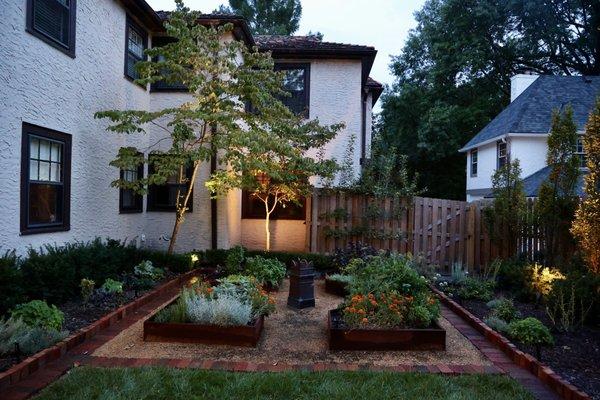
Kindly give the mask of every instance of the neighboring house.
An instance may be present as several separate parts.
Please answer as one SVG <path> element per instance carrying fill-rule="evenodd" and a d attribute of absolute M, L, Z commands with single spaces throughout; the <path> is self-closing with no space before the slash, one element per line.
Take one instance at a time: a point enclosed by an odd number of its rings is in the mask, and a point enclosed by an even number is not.
<path fill-rule="evenodd" d="M 106 132 L 106 121 L 92 118 L 96 111 L 111 109 L 161 109 L 168 105 L 179 105 L 191 96 L 181 87 L 160 84 L 144 87 L 134 83 L 136 75 L 133 65 L 144 57 L 143 49 L 165 42 L 162 23 L 168 13 L 156 12 L 143 0 L 0 0 L 6 23 L 0 27 L 0 49 L 2 53 L 0 99 L 0 219 L 2 223 L 0 242 L 2 249 L 16 248 L 21 254 L 30 246 L 92 239 L 97 236 L 136 240 L 139 245 L 166 249 L 174 218 L 174 185 L 151 186 L 146 197 L 111 187 L 110 183 L 121 175 L 126 179 L 147 174 L 147 168 L 121 172 L 108 165 L 122 146 L 133 146 L 145 153 L 160 134 L 120 136 Z M 230 39 L 273 52 L 278 68 L 289 71 L 286 85 L 293 95 L 284 100 L 290 108 L 327 124 L 343 122 L 345 127 L 325 150 L 325 156 L 340 158 L 355 136 L 354 167 L 358 176 L 361 160 L 369 156 L 371 109 L 383 88 L 368 77 L 377 50 L 371 47 L 319 42 L 309 37 L 252 37 L 244 19 L 229 15 L 202 15 L 199 21 L 204 24 L 232 23 L 235 28 Z M 203 183 L 211 173 L 208 162 L 202 169 L 194 190 L 192 205 L 177 242 L 177 251 L 218 247 L 226 248 L 236 244 L 259 248 L 263 247 L 264 234 L 257 219 L 262 217 L 250 198 L 235 190 L 224 199 L 212 200 Z M 272 249 L 305 250 L 304 208 L 288 207 L 278 211 L 272 229 Z"/>
<path fill-rule="evenodd" d="M 511 79 L 511 103 L 495 118 L 466 144 L 460 151 L 467 154 L 466 198 L 468 202 L 491 196 L 492 176 L 495 170 L 510 160 L 518 159 L 521 166 L 526 195 L 530 197 L 536 197 L 542 182 L 549 176 L 550 168 L 546 165 L 547 147 L 547 139 L 551 126 L 552 111 L 556 109 L 562 110 L 569 105 L 573 108 L 573 114 L 579 135 L 583 135 L 586 122 L 600 92 L 600 76 L 572 76 L 516 75 Z M 581 136 L 574 150 L 579 156 L 582 168 L 586 165 Z M 582 193 L 582 179 L 580 178 L 577 190 Z"/>

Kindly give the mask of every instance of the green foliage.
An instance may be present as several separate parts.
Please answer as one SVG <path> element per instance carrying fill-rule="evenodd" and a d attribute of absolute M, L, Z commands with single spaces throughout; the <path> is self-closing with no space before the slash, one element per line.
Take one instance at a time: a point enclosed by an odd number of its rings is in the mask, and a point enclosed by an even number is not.
<path fill-rule="evenodd" d="M 192 323 L 207 325 L 228 326 L 243 326 L 248 324 L 252 319 L 252 305 L 232 295 L 226 294 L 222 294 L 217 297 L 209 297 L 197 296 L 187 301 L 187 313 L 189 318 Z"/>
<path fill-rule="evenodd" d="M 519 318 L 520 318 L 520 312 L 516 308 L 512 300 L 506 298 L 502 298 L 493 300 L 487 303 L 487 306 L 491 308 L 492 310 L 491 316 L 502 320 L 509 323 Z"/>
<path fill-rule="evenodd" d="M 62 340 L 67 336 L 68 332 L 64 331 L 63 332 L 50 328 L 44 328 L 36 326 L 30 326 L 26 324 L 20 319 L 11 318 L 5 321 L 0 319 L 0 356 L 9 355 L 15 352 L 17 343 L 22 355 L 28 355 L 33 354 L 54 344 Z"/>
<path fill-rule="evenodd" d="M 261 285 L 267 284 L 274 288 L 279 286 L 285 277 L 286 271 L 286 265 L 274 258 L 264 258 L 260 256 L 256 256 L 247 258 L 244 273 L 255 277 Z"/>
<path fill-rule="evenodd" d="M 594 1 L 555 0 L 540 2 L 527 0 L 499 1 L 429 0 L 415 15 L 417 26 L 413 29 L 398 56 L 393 58 L 390 68 L 396 79 L 392 87 L 382 98 L 382 133 L 387 146 L 397 148 L 399 153 L 408 155 L 408 173 L 419 172 L 419 183 L 426 188 L 426 196 L 440 198 L 465 199 L 465 157 L 457 151 L 463 146 L 507 105 L 510 99 L 510 79 L 514 74 L 526 71 L 548 74 L 599 75 L 600 65 L 595 48 L 600 39 L 597 23 L 599 11 Z M 566 46 L 574 51 L 562 51 Z"/>
<path fill-rule="evenodd" d="M 110 294 L 122 294 L 123 292 L 123 283 L 119 281 L 114 280 L 108 277 L 102 286 L 102 290 Z"/>
<path fill-rule="evenodd" d="M 530 317 L 525 319 L 512 322 L 509 325 L 509 335 L 518 341 L 526 345 L 533 346 L 550 346 L 554 344 L 554 339 L 546 326 L 536 318 Z"/>
<path fill-rule="evenodd" d="M 15 250 L 3 252 L 5 253 L 0 256 L 0 294 L 0 316 L 4 315 L 9 310 L 25 300 L 23 285 L 23 280 L 22 273 L 18 265 L 19 258 L 16 255 Z"/>
<path fill-rule="evenodd" d="M 83 278 L 80 283 L 81 293 L 82 298 L 84 302 L 84 303 L 88 303 L 94 291 L 95 283 L 94 281 L 89 279 Z"/>
<path fill-rule="evenodd" d="M 538 201 L 535 208 L 544 237 L 545 249 L 545 262 L 550 265 L 554 265 L 568 258 L 571 252 L 573 239 L 569 232 L 579 200 L 576 191 L 576 187 L 579 174 L 579 160 L 577 155 L 573 153 L 578 138 L 577 127 L 573 119 L 573 108 L 569 105 L 562 113 L 558 110 L 553 111 L 551 128 L 548 138 L 548 150 L 546 164 L 552 168 L 549 177 L 541 186 L 538 196 Z"/>
<path fill-rule="evenodd" d="M 491 281 L 486 281 L 475 278 L 469 277 L 464 279 L 461 283 L 457 293 L 460 298 L 464 300 L 474 300 L 489 301 L 492 299 L 495 286 L 495 282 Z"/>
<path fill-rule="evenodd" d="M 492 240 L 498 243 L 504 254 L 512 255 L 516 252 L 517 241 L 524 223 L 524 218 L 526 215 L 526 200 L 523 186 L 523 182 L 520 177 L 521 171 L 519 160 L 508 160 L 505 165 L 497 169 L 492 176 L 492 184 L 494 200 L 492 206 L 488 207 L 484 209 L 484 219 Z"/>
<path fill-rule="evenodd" d="M 353 276 L 352 275 L 338 274 L 330 274 L 332 275 L 327 275 L 327 279 L 344 284 L 351 284 L 353 280 Z"/>
<path fill-rule="evenodd" d="M 498 332 L 504 334 L 508 333 L 509 327 L 508 323 L 502 319 L 498 317 L 492 315 L 487 317 L 483 320 L 486 325 Z"/>
<path fill-rule="evenodd" d="M 215 286 L 213 292 L 216 297 L 226 294 L 237 298 L 244 302 L 252 305 L 252 310 L 253 318 L 263 315 L 267 316 L 272 313 L 275 309 L 274 299 L 267 294 L 262 288 L 256 278 L 239 275 L 233 275 L 219 280 L 219 285 Z"/>
<path fill-rule="evenodd" d="M 576 217 L 571 230 L 572 234 L 576 237 L 578 241 L 589 269 L 592 273 L 600 274 L 600 98 L 599 98 L 593 111 L 590 115 L 586 127 L 586 132 L 583 138 L 584 150 L 586 153 L 586 165 L 588 170 L 585 179 L 585 191 L 586 195 L 576 212 Z"/>
<path fill-rule="evenodd" d="M 45 301 L 39 300 L 32 300 L 32 301 L 18 305 L 11 312 L 11 318 L 16 319 L 20 319 L 29 326 L 34 327 L 38 327 L 46 329 L 51 329 L 60 330 L 64 321 L 64 314 L 54 305 L 49 306 Z"/>
<path fill-rule="evenodd" d="M 468 272 L 465 268 L 463 264 L 459 262 L 454 262 L 451 267 L 451 274 L 452 282 L 456 284 L 460 284 L 466 280 L 468 276 Z"/>
<path fill-rule="evenodd" d="M 600 276 L 590 273 L 581 274 L 577 272 L 572 272 L 564 279 L 556 281 L 547 297 L 546 306 L 546 311 L 554 326 L 558 330 L 567 332 L 576 330 L 585 322 L 593 323 L 598 321 L 599 316 L 598 311 L 600 304 Z"/>
<path fill-rule="evenodd" d="M 248 22 L 253 34 L 258 35 L 291 35 L 298 30 L 302 12 L 302 8 L 300 0 L 229 0 L 230 9 L 225 9 L 220 11 L 229 11 L 237 15 L 243 16 Z"/>
<path fill-rule="evenodd" d="M 160 268 L 153 266 L 152 262 L 148 260 L 144 260 L 134 267 L 134 272 L 135 276 L 141 279 L 148 279 L 154 281 L 158 281 L 164 278 L 164 270 Z"/>
<path fill-rule="evenodd" d="M 242 265 L 245 259 L 245 253 L 244 255 L 245 249 L 241 246 L 234 246 L 227 251 L 225 262 L 225 272 L 227 275 L 238 274 L 242 269 Z"/>

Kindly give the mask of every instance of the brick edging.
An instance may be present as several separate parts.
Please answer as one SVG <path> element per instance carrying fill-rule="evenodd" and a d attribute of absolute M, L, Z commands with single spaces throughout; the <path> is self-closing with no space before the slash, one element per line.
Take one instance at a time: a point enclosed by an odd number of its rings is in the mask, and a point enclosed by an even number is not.
<path fill-rule="evenodd" d="M 510 341 L 505 337 L 488 326 L 482 321 L 457 303 L 435 287 L 431 287 L 432 291 L 440 298 L 443 303 L 480 333 L 495 346 L 506 354 L 514 363 L 530 372 L 551 388 L 555 392 L 564 399 L 573 400 L 592 400 L 589 396 L 561 377 L 550 368 L 531 355 L 520 350 Z"/>
<path fill-rule="evenodd" d="M 178 287 L 185 281 L 198 273 L 198 270 L 191 270 L 161 285 L 149 292 L 129 303 L 120 307 L 85 327 L 80 329 L 66 338 L 50 347 L 32 355 L 0 374 L 0 390 L 23 380 L 37 371 L 43 366 L 64 356 L 70 350 L 121 320 L 126 316 L 148 303 L 155 297 L 161 295 Z"/>

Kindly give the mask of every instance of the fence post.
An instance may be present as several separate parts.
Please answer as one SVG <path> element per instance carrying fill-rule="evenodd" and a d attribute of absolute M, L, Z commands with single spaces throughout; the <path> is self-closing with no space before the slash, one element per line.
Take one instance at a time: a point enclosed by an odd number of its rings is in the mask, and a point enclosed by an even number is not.
<path fill-rule="evenodd" d="M 311 197 L 310 218 L 311 222 L 310 229 L 311 230 L 310 237 L 310 251 L 316 253 L 320 252 L 320 249 L 318 247 L 318 240 L 319 210 L 318 208 L 319 204 L 319 193 L 316 189 Z"/>
<path fill-rule="evenodd" d="M 474 268 L 476 267 L 475 262 L 475 248 L 476 244 L 475 229 L 476 209 L 477 205 L 476 203 L 469 203 L 466 209 L 466 242 L 465 246 L 466 256 L 466 261 L 467 267 L 470 273 L 473 272 Z"/>

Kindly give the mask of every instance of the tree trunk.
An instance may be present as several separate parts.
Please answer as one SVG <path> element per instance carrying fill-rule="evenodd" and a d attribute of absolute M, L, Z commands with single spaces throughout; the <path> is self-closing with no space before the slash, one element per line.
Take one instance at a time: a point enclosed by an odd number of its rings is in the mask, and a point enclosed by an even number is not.
<path fill-rule="evenodd" d="M 265 219 L 265 228 L 266 240 L 265 249 L 268 253 L 270 250 L 270 213 L 267 211 Z"/>
<path fill-rule="evenodd" d="M 198 160 L 194 162 L 193 172 L 184 198 L 182 203 L 180 205 L 180 194 L 179 190 L 177 191 L 176 210 L 176 218 L 170 240 L 169 246 L 167 252 L 169 254 L 173 254 L 180 226 L 184 219 L 188 203 L 192 193 L 200 163 Z M 179 182 L 182 182 L 183 169 L 181 169 Z"/>

